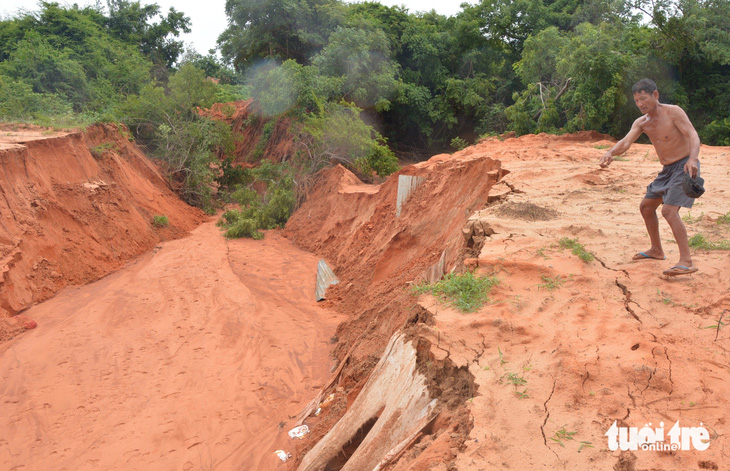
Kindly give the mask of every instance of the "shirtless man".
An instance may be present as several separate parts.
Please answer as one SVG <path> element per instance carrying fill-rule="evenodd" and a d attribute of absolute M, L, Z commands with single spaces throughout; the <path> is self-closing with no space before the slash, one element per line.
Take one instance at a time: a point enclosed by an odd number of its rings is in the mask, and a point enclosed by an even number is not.
<path fill-rule="evenodd" d="M 698 270 L 694 265 L 691 257 L 686 229 L 679 215 L 679 207 L 691 208 L 694 199 L 685 195 L 682 189 L 683 173 L 689 173 L 692 178 L 698 177 L 700 172 L 700 163 L 698 157 L 700 146 L 700 141 L 697 133 L 684 111 L 678 106 L 659 103 L 659 94 L 655 83 L 649 79 L 642 79 L 633 86 L 632 90 L 635 103 L 643 115 L 635 120 L 628 134 L 600 158 L 599 165 L 603 168 L 609 167 L 615 156 L 623 154 L 642 133 L 647 134 L 657 153 L 659 160 L 664 166 L 657 177 L 647 188 L 647 192 L 639 207 L 651 241 L 651 248 L 634 256 L 633 260 L 655 259 L 662 260 L 666 259 L 662 248 L 658 226 L 657 208 L 662 204 L 662 215 L 669 224 L 679 249 L 679 261 L 670 269 L 664 271 L 664 275 L 673 276 L 693 273 Z"/>

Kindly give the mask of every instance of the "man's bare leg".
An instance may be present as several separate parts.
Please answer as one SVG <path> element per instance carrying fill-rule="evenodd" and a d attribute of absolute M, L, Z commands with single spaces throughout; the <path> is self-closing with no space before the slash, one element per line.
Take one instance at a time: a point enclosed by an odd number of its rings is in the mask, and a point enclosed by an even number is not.
<path fill-rule="evenodd" d="M 668 205 L 665 204 L 662 208 L 662 214 L 669 224 L 679 249 L 680 255 L 679 261 L 674 265 L 690 268 L 694 266 L 691 257 L 687 234 L 685 226 L 678 213 L 680 206 Z"/>
<path fill-rule="evenodd" d="M 645 223 L 648 234 L 650 238 L 651 248 L 643 252 L 643 253 L 652 258 L 662 259 L 664 258 L 664 254 L 660 238 L 658 218 L 656 212 L 657 209 L 662 202 L 661 198 L 652 199 L 644 198 L 640 204 L 640 211 Z M 682 223 L 681 218 L 678 222 Z M 686 238 L 686 231 L 685 233 L 685 240 Z"/>

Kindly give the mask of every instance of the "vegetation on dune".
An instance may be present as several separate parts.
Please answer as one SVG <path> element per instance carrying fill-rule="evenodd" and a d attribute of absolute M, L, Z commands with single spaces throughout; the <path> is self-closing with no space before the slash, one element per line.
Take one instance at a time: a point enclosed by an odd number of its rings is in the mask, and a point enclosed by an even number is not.
<path fill-rule="evenodd" d="M 254 71 L 264 63 L 285 64 L 288 59 L 306 67 L 332 86 L 323 97 L 335 101 L 345 98 L 378 120 L 380 131 L 395 150 L 447 150 L 456 137 L 471 142 L 477 135 L 512 130 L 520 134 L 531 132 L 566 132 L 590 129 L 618 136 L 626 132 L 638 114 L 631 99 L 631 85 L 640 78 L 651 77 L 658 83 L 663 101 L 683 105 L 706 143 L 721 143 L 728 136 L 730 34 L 724 26 L 730 5 L 706 0 L 669 0 L 656 3 L 617 1 L 599 3 L 491 0 L 463 6 L 461 13 L 449 18 L 433 13 L 412 13 L 402 7 L 387 7 L 371 1 L 350 5 L 334 0 L 307 0 L 299 2 L 236 0 L 228 3 L 227 12 L 232 24 L 218 39 L 224 58 L 241 71 Z"/>
<path fill-rule="evenodd" d="M 169 224 L 169 220 L 167 216 L 165 215 L 155 215 L 152 220 L 152 224 L 156 227 L 167 227 Z"/>
<path fill-rule="evenodd" d="M 429 293 L 435 296 L 440 300 L 455 307 L 464 312 L 472 312 L 477 310 L 490 300 L 488 296 L 493 286 L 499 285 L 499 281 L 495 276 L 491 277 L 482 277 L 470 271 L 459 274 L 451 273 L 445 275 L 443 279 L 435 283 L 415 285 L 412 290 L 417 293 Z"/>
<path fill-rule="evenodd" d="M 708 239 L 702 234 L 698 233 L 689 239 L 688 243 L 691 248 L 705 250 L 730 250 L 730 240 L 722 240 L 715 242 Z"/>
<path fill-rule="evenodd" d="M 261 229 L 271 229 L 283 226 L 293 212 L 296 202 L 292 169 L 286 164 L 274 164 L 268 161 L 262 161 L 261 165 L 252 169 L 240 169 L 237 178 L 228 178 L 232 185 L 228 194 L 231 202 L 236 203 L 240 208 L 226 211 L 218 222 L 218 226 L 225 229 L 225 237 L 230 238 L 251 237 L 255 239 L 264 238 Z"/>
<path fill-rule="evenodd" d="M 572 239 L 565 237 L 559 240 L 559 247 L 566 249 L 570 249 L 573 254 L 577 256 L 582 260 L 586 262 L 593 261 L 595 257 L 592 252 L 587 251 L 583 245 L 576 239 Z"/>

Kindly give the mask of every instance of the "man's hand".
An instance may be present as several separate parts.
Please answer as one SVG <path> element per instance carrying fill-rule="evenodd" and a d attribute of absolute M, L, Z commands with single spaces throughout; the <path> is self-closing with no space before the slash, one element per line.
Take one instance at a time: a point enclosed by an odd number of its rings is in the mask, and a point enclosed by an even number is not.
<path fill-rule="evenodd" d="M 690 175 L 693 179 L 697 177 L 698 171 L 698 162 L 699 162 L 698 158 L 693 158 L 695 159 L 690 158 L 687 162 L 684 167 L 684 171 L 685 173 L 689 173 Z"/>
<path fill-rule="evenodd" d="M 613 157 L 610 152 L 606 152 L 601 158 L 599 161 L 599 164 L 601 168 L 606 168 L 610 165 L 613 160 Z"/>

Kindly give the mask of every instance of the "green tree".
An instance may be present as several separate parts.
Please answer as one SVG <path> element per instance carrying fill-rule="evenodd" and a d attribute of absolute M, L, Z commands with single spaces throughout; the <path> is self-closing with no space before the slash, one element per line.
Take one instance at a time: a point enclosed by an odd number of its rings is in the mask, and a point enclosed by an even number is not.
<path fill-rule="evenodd" d="M 321 76 L 316 66 L 304 66 L 291 59 L 279 65 L 271 63 L 256 70 L 251 79 L 252 94 L 259 106 L 262 113 L 266 116 L 277 116 L 288 113 L 303 115 L 319 108 L 322 102 L 337 96 L 342 85 L 341 79 Z"/>
<path fill-rule="evenodd" d="M 360 117 L 361 110 L 353 104 L 345 102 L 336 103 L 331 102 L 325 104 L 319 109 L 305 118 L 297 131 L 297 144 L 299 157 L 304 159 L 306 173 L 313 173 L 329 163 L 340 163 L 359 173 L 362 178 L 371 179 L 373 172 L 383 177 L 399 170 L 398 162 L 394 155 L 386 145 L 384 139 L 375 129 L 364 122 Z"/>
<path fill-rule="evenodd" d="M 42 94 L 57 94 L 76 106 L 78 112 L 82 105 L 88 101 L 90 92 L 85 72 L 80 63 L 72 58 L 72 51 L 54 49 L 46 39 L 36 32 L 30 31 L 18 44 L 7 60 L 0 63 L 0 73 L 24 82 L 32 86 L 34 92 Z"/>
<path fill-rule="evenodd" d="M 172 38 L 179 36 L 181 32 L 190 33 L 190 18 L 171 7 L 166 16 L 162 16 L 160 7 L 155 3 L 142 6 L 139 1 L 119 0 L 107 0 L 108 15 L 104 22 L 110 34 L 126 43 L 137 46 L 142 53 L 158 64 L 163 64 L 169 68 L 175 64 L 184 50 L 183 42 Z M 151 21 L 159 15 L 161 19 L 157 22 Z"/>
<path fill-rule="evenodd" d="M 281 61 L 293 59 L 302 64 L 307 64 L 312 55 L 324 45 L 329 34 L 341 22 L 342 3 L 338 0 L 226 0 L 226 13 L 229 18 L 230 25 L 220 36 L 218 42 L 225 61 L 233 63 L 239 71 L 253 66 L 259 61 L 266 59 L 275 59 Z"/>
<path fill-rule="evenodd" d="M 10 77 L 0 74 L 0 115 L 3 119 L 18 120 L 22 121 L 39 119 L 49 115 L 54 116 L 68 116 L 72 114 L 72 106 L 56 94 L 38 93 L 33 91 L 32 86 L 25 82 L 17 81 Z"/>
<path fill-rule="evenodd" d="M 395 91 L 398 66 L 392 59 L 387 37 L 383 30 L 371 26 L 364 22 L 356 27 L 339 27 L 330 35 L 328 43 L 320 53 L 314 57 L 313 62 L 319 69 L 320 73 L 329 76 L 342 78 L 342 93 L 346 99 L 355 103 L 360 107 L 381 111 L 389 109 L 391 99 Z"/>
<path fill-rule="evenodd" d="M 207 80 L 203 71 L 189 64 L 185 64 L 171 76 L 167 89 L 150 83 L 144 86 L 140 94 L 131 96 L 120 108 L 122 119 L 133 131 L 136 137 L 151 150 L 152 154 L 161 162 L 170 181 L 185 201 L 208 211 L 213 209 L 212 188 L 215 176 L 211 166 L 228 157 L 235 148 L 231 128 L 226 123 L 201 116 L 198 108 L 206 108 L 213 104 L 217 91 L 217 85 Z"/>

